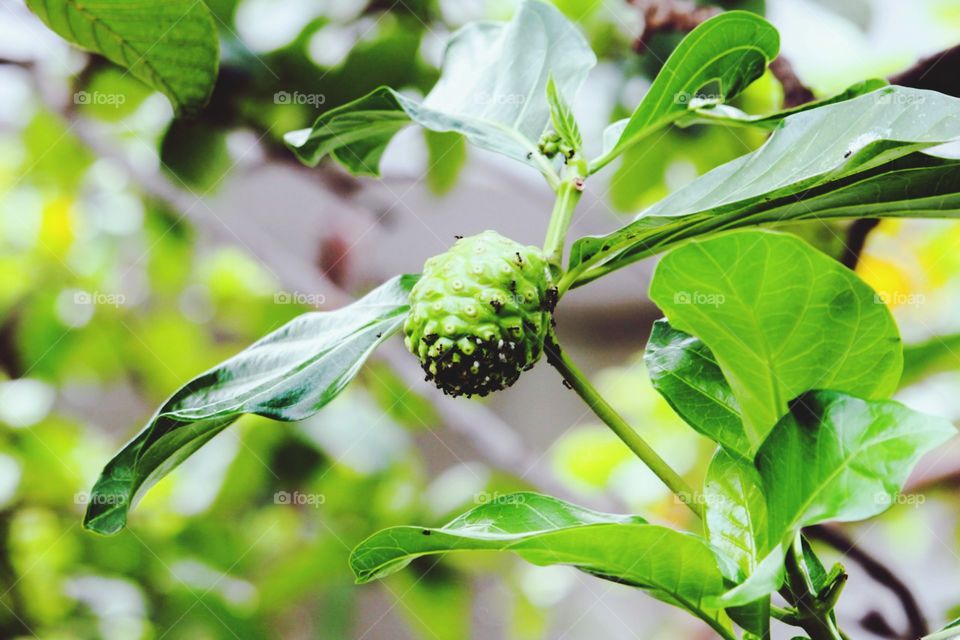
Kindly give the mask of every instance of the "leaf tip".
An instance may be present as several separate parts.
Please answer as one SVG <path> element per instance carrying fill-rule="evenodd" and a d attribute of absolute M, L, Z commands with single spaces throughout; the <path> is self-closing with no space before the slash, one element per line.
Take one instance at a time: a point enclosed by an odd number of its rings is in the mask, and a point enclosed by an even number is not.
<path fill-rule="evenodd" d="M 289 147 L 293 149 L 297 149 L 303 146 L 309 138 L 311 130 L 309 127 L 291 131 L 283 135 L 283 142 Z"/>
<path fill-rule="evenodd" d="M 92 509 L 88 508 L 82 524 L 83 529 L 92 533 L 105 536 L 112 536 L 117 534 L 125 528 L 126 524 L 126 518 L 125 511 L 117 514 L 114 510 L 106 513 L 93 513 Z"/>

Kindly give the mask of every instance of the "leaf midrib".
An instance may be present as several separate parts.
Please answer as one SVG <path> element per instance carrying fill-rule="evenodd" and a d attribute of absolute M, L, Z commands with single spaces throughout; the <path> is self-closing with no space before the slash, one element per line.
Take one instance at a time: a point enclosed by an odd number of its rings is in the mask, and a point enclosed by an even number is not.
<path fill-rule="evenodd" d="M 284 375 L 282 379 L 274 382 L 265 387 L 260 386 L 248 393 L 242 401 L 238 402 L 233 398 L 234 403 L 240 405 L 241 409 L 226 409 L 204 414 L 203 412 L 218 404 L 222 404 L 225 400 L 219 400 L 186 410 L 175 410 L 158 414 L 157 418 L 164 417 L 190 420 L 207 419 L 240 411 L 245 406 L 281 385 L 294 375 L 316 364 L 319 359 L 339 350 L 348 344 L 353 342 L 377 326 L 396 319 L 397 315 L 407 312 L 407 308 L 401 308 L 397 313 L 379 318 L 353 331 L 325 349 L 309 358 L 302 361 L 292 369 L 285 369 L 288 373 Z M 386 334 L 376 341 L 386 339 Z M 210 371 L 216 371 L 218 367 Z"/>

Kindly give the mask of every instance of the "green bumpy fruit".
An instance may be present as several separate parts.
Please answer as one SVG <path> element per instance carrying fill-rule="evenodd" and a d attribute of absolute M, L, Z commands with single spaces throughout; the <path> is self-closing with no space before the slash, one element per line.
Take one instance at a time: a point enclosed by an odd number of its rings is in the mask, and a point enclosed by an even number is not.
<path fill-rule="evenodd" d="M 549 266 L 539 248 L 519 244 L 491 230 L 460 240 L 447 252 L 429 259 L 425 264 L 422 277 L 410 292 L 411 311 L 404 325 L 405 342 L 409 350 L 419 358 L 428 379 L 449 395 L 484 395 L 510 386 L 540 358 L 557 296 L 557 289 L 552 285 Z"/>

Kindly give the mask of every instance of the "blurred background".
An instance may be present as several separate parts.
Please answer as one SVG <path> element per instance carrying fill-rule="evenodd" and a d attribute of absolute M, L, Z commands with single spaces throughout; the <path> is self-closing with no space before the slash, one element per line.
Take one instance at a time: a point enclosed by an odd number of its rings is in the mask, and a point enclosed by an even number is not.
<path fill-rule="evenodd" d="M 397 272 L 413 272 L 460 236 L 491 228 L 521 241 L 540 244 L 552 196 L 536 171 L 464 145 L 459 137 L 407 129 L 387 149 L 383 181 L 353 179 L 331 164 L 302 168 L 281 145 L 282 134 L 384 83 L 420 95 L 435 83 L 443 44 L 452 31 L 470 20 L 510 18 L 514 0 L 207 0 L 221 31 L 222 67 L 212 102 L 195 120 L 174 120 L 170 104 L 119 68 L 67 46 L 16 0 L 0 0 L 0 638 L 87 639 L 361 639 L 712 638 L 708 629 L 638 592 L 561 567 L 539 569 L 505 555 L 468 555 L 417 564 L 381 583 L 355 587 L 346 561 L 351 547 L 378 528 L 398 524 L 440 525 L 462 510 L 517 489 L 543 490 L 594 508 L 634 512 L 681 527 L 698 526 L 544 364 L 488 401 L 449 400 L 430 387 L 396 338 L 365 368 L 358 382 L 313 420 L 287 425 L 249 416 L 221 434 L 146 496 L 122 534 L 103 539 L 80 529 L 88 490 L 106 461 L 179 385 L 306 309 L 333 309 Z M 934 55 L 911 75 L 915 83 L 960 93 L 960 58 L 947 50 L 960 43 L 960 3 L 950 0 L 745 0 L 719 4 L 762 12 L 780 29 L 789 69 L 762 77 L 737 103 L 750 112 L 770 111 L 805 92 L 826 96 L 864 78 L 897 74 Z M 844 559 L 852 575 L 839 611 L 854 638 L 908 638 L 960 615 L 959 450 L 954 446 L 924 462 L 905 499 L 876 521 L 814 533 L 827 560 Z M 884 222 L 868 235 L 856 268 L 890 303 L 911 346 L 901 399 L 915 408 L 960 419 L 960 226 L 946 222 Z M 710 444 L 683 424 L 649 386 L 640 358 L 650 323 L 660 315 L 645 296 L 651 265 L 644 262 L 569 295 L 558 312 L 559 335 L 618 407 L 691 482 L 699 482 L 711 453 Z M 634 108 L 696 8 L 684 2 L 554 0 L 585 32 L 601 60 L 575 104 L 585 139 L 598 141 L 604 125 Z M 762 135 L 747 130 L 673 129 L 591 180 L 570 237 L 606 231 L 694 177 L 761 144 Z M 792 229 L 839 258 L 855 230 L 839 224 Z"/>

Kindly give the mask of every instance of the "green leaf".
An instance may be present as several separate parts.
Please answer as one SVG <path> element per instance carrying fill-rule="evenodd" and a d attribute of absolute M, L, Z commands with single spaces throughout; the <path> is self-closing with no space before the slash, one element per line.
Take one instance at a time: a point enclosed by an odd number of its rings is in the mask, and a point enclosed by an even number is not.
<path fill-rule="evenodd" d="M 708 469 L 704 484 L 704 503 L 706 507 L 704 524 L 709 543 L 728 556 L 741 571 L 743 576 L 752 575 L 764 550 L 767 527 L 767 511 L 765 497 L 761 487 L 760 477 L 753 466 L 721 450 L 715 454 Z"/>
<path fill-rule="evenodd" d="M 667 246 L 700 234 L 740 226 L 820 219 L 847 219 L 861 217 L 956 217 L 960 208 L 960 162 L 932 158 L 915 152 L 960 138 L 960 100 L 934 92 L 890 86 L 853 99 L 788 116 L 761 148 L 708 172 L 640 214 L 635 221 L 608 235 L 580 238 L 573 245 L 567 282 L 581 284 L 635 261 L 664 250 Z"/>
<path fill-rule="evenodd" d="M 376 347 L 401 327 L 408 308 L 407 298 L 417 276 L 397 276 L 349 306 L 330 312 L 311 312 L 302 315 L 182 387 L 155 414 L 146 427 L 107 464 L 92 491 L 83 526 L 103 535 L 117 532 L 125 525 L 128 511 L 136 501 L 151 486 L 240 416 L 249 413 L 287 422 L 310 417 L 342 391 Z"/>
<path fill-rule="evenodd" d="M 351 554 L 351 565 L 359 583 L 366 582 L 397 572 L 417 557 L 453 551 L 480 550 L 509 550 L 537 565 L 568 564 L 599 577 L 645 589 L 659 599 L 684 608 L 706 621 L 726 638 L 730 637 L 725 616 L 719 611 L 701 606 L 704 599 L 723 591 L 723 577 L 712 550 L 699 538 L 664 527 L 648 524 L 638 517 L 600 513 L 547 496 L 533 493 L 518 493 L 500 496 L 467 512 L 440 528 L 401 526 L 382 530 L 361 543 Z"/>
<path fill-rule="evenodd" d="M 416 107 L 415 103 L 386 87 L 382 87 L 359 99 L 326 112 L 319 117 L 311 128 L 289 132 L 283 137 L 286 143 L 303 163 L 314 167 L 328 154 L 355 175 L 378 176 L 380 159 L 387 145 L 394 135 L 410 123 L 410 117 L 401 105 L 406 101 Z"/>
<path fill-rule="evenodd" d="M 684 420 L 697 431 L 718 443 L 734 456 L 752 458 L 750 443 L 744 430 L 737 401 L 712 353 L 701 340 L 672 327 L 667 319 L 655 321 L 645 350 L 644 359 L 652 384 Z"/>
<path fill-rule="evenodd" d="M 425 181 L 430 190 L 437 196 L 447 194 L 454 186 L 467 160 L 467 154 L 465 141 L 462 135 L 450 132 L 437 132 L 426 129 L 424 133 L 428 154 L 428 163 Z"/>
<path fill-rule="evenodd" d="M 812 593 L 819 595 L 823 588 L 827 586 L 831 578 L 831 574 L 828 572 L 807 538 L 801 536 L 800 544 L 802 553 L 800 559 L 802 572 L 809 578 Z"/>
<path fill-rule="evenodd" d="M 773 130 L 788 116 L 854 98 L 887 86 L 888 82 L 880 77 L 855 83 L 842 92 L 832 96 L 766 115 L 751 115 L 729 105 L 717 104 L 691 110 L 678 124 L 682 126 L 688 126 L 696 124 L 715 124 L 738 127 L 754 127 Z"/>
<path fill-rule="evenodd" d="M 471 23 L 455 33 L 447 47 L 440 79 L 422 103 L 384 86 L 355 101 L 322 114 L 311 128 L 290 132 L 284 139 L 300 160 L 312 167 L 329 154 L 356 175 L 379 175 L 379 160 L 387 144 L 400 129 L 412 122 L 434 131 L 453 131 L 464 135 L 471 143 L 535 166 L 547 173 L 554 169 L 537 150 L 537 142 L 550 121 L 550 108 L 545 94 L 549 77 L 554 77 L 561 94 L 573 97 L 597 60 L 577 28 L 552 6 L 536 0 L 526 0 L 509 23 Z"/>
<path fill-rule="evenodd" d="M 195 111 L 207 103 L 215 84 L 219 60 L 219 41 L 214 19 L 205 3 L 192 0 L 170 0 L 152 3 L 133 3 L 122 0 L 101 0 L 91 3 L 74 0 L 26 0 L 27 6 L 61 37 L 85 49 L 97 53 L 126 68 L 136 77 L 168 97 L 177 111 Z"/>
<path fill-rule="evenodd" d="M 894 401 L 869 401 L 832 391 L 817 391 L 803 395 L 792 403 L 790 411 L 771 433 L 758 452 L 756 462 L 767 497 L 770 547 L 792 536 L 798 528 L 828 521 L 855 521 L 868 518 L 884 511 L 892 502 L 920 457 L 953 437 L 957 431 L 947 420 L 916 412 Z"/>
<path fill-rule="evenodd" d="M 767 554 L 758 564 L 755 571 L 743 582 L 719 597 L 708 601 L 710 605 L 730 609 L 737 609 L 750 606 L 779 589 L 783 582 L 786 550 L 778 546 L 774 551 Z"/>
<path fill-rule="evenodd" d="M 552 75 L 547 82 L 547 97 L 550 108 L 551 122 L 555 131 L 564 143 L 576 150 L 582 149 L 583 143 L 582 136 L 570 106 L 558 89 Z"/>
<path fill-rule="evenodd" d="M 916 153 L 854 176 L 836 181 L 799 194 L 794 194 L 753 207 L 749 212 L 740 211 L 732 225 L 727 214 L 717 220 L 725 227 L 800 222 L 812 220 L 837 220 L 870 217 L 905 218 L 955 218 L 960 216 L 960 162 L 920 153 Z"/>
<path fill-rule="evenodd" d="M 764 73 L 767 64 L 775 58 L 779 50 L 779 35 L 771 24 L 756 14 L 743 11 L 729 11 L 705 21 L 685 37 L 669 57 L 639 106 L 629 118 L 610 125 L 604 135 L 604 154 L 589 164 L 591 173 L 600 169 L 626 149 L 642 140 L 651 133 L 679 119 L 700 102 L 698 98 L 704 92 L 710 94 L 709 99 L 720 102 L 734 97 Z"/>
<path fill-rule="evenodd" d="M 767 528 L 767 508 L 759 476 L 753 465 L 720 450 L 715 455 L 708 469 L 704 484 L 703 503 L 705 507 L 704 525 L 708 540 L 713 547 L 730 559 L 739 572 L 736 576 L 726 576 L 736 583 L 755 572 L 763 550 L 760 545 L 765 544 Z M 761 637 L 769 637 L 769 598 L 763 597 L 758 600 L 728 612 L 735 621 L 745 629 Z"/>
<path fill-rule="evenodd" d="M 869 398 L 888 397 L 896 388 L 903 364 L 898 329 L 886 305 L 879 301 L 870 287 L 848 269 L 794 236 L 765 231 L 741 230 L 687 243 L 666 255 L 657 267 L 650 289 L 651 299 L 666 313 L 673 327 L 699 337 L 714 355 L 739 404 L 747 436 L 754 451 L 788 408 L 790 400 L 812 388 L 830 388 Z"/>
<path fill-rule="evenodd" d="M 767 557 L 761 564 L 780 564 L 788 547 L 801 528 L 828 521 L 857 521 L 877 515 L 889 507 L 919 459 L 956 435 L 956 430 L 949 421 L 914 411 L 894 401 L 867 400 L 832 391 L 811 391 L 791 402 L 790 412 L 777 424 L 758 452 L 755 463 L 762 481 L 768 513 Z M 769 574 L 753 576 L 721 600 L 728 605 L 754 600 L 758 593 L 771 592 L 779 586 L 778 575 Z"/>

